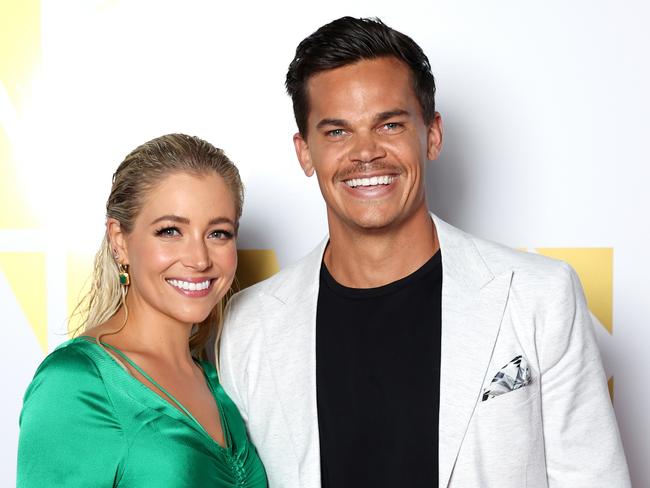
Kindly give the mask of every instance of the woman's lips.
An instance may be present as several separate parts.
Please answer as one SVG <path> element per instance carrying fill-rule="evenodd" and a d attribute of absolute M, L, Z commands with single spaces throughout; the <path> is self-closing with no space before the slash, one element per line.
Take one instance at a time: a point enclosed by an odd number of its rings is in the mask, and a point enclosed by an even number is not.
<path fill-rule="evenodd" d="M 210 292 L 215 279 L 189 280 L 185 280 L 174 278 L 169 278 L 165 281 L 180 293 L 186 296 L 195 297 L 200 297 L 208 295 Z"/>

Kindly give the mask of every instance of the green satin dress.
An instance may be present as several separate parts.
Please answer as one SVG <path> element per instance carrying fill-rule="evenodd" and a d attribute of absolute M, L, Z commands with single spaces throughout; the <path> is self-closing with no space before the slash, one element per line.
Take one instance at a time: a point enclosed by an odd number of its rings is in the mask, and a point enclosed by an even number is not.
<path fill-rule="evenodd" d="M 25 395 L 20 421 L 17 487 L 138 487 L 267 488 L 266 474 L 255 448 L 247 437 L 245 425 L 237 409 L 219 384 L 215 369 L 207 362 L 200 363 L 220 412 L 226 447 L 222 447 L 212 439 L 198 422 L 177 402 L 183 413 L 128 373 L 101 347 L 93 339 L 80 337 L 64 343 L 43 361 Z M 113 349 L 141 373 L 145 373 L 119 351 Z"/>

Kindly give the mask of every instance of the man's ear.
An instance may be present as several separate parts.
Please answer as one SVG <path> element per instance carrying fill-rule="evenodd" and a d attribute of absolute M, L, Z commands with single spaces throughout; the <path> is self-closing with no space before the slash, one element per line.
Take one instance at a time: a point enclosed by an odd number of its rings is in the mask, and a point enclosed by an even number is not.
<path fill-rule="evenodd" d="M 311 158 L 311 154 L 307 143 L 303 137 L 300 133 L 296 133 L 293 137 L 293 142 L 297 157 L 304 172 L 306 176 L 311 177 L 314 173 L 314 169 Z"/>
<path fill-rule="evenodd" d="M 111 250 L 117 262 L 121 264 L 129 264 L 128 252 L 125 235 L 118 220 L 114 218 L 108 218 L 106 224 L 106 230 Z"/>
<path fill-rule="evenodd" d="M 427 142 L 427 159 L 431 161 L 438 158 L 442 148 L 443 135 L 442 120 L 440 114 L 436 111 L 433 121 L 428 125 Z"/>

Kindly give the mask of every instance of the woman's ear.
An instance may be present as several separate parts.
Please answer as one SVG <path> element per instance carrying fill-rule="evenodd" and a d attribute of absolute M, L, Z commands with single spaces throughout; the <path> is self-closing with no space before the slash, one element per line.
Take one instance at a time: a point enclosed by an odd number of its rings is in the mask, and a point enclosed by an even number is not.
<path fill-rule="evenodd" d="M 115 260 L 120 264 L 129 264 L 127 244 L 126 243 L 125 235 L 118 220 L 114 218 L 108 218 L 106 224 L 106 230 L 110 246 Z"/>

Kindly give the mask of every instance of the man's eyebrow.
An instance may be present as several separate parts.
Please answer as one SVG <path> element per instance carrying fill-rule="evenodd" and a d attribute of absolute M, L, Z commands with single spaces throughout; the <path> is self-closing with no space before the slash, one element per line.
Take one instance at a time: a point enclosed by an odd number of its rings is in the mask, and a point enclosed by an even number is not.
<path fill-rule="evenodd" d="M 316 129 L 320 129 L 326 126 L 333 126 L 346 127 L 348 124 L 345 120 L 341 119 L 329 118 L 325 118 L 321 120 L 320 120 L 316 126 Z"/>
<path fill-rule="evenodd" d="M 396 109 L 378 113 L 375 117 L 375 120 L 378 122 L 384 121 L 394 117 L 403 116 L 410 116 L 411 114 L 407 110 L 401 109 Z"/>
<path fill-rule="evenodd" d="M 380 122 L 389 119 L 393 117 L 404 116 L 408 116 L 412 115 L 407 110 L 401 109 L 394 109 L 378 113 L 374 118 L 375 122 Z M 316 126 L 316 129 L 320 129 L 326 126 L 348 127 L 348 123 L 345 119 L 329 118 L 325 118 L 320 120 Z"/>
<path fill-rule="evenodd" d="M 189 218 L 169 214 L 171 215 L 164 215 L 153 220 L 149 225 L 153 225 L 159 222 L 164 221 L 170 221 L 185 224 L 189 224 L 191 219 L 187 219 Z M 230 218 L 226 217 L 220 216 L 211 219 L 208 223 L 209 226 L 225 223 L 235 226 L 234 222 Z"/>

